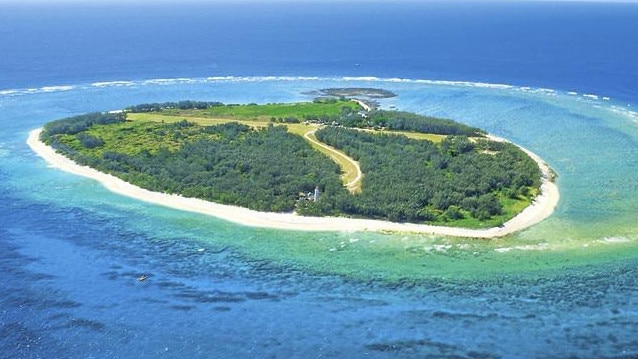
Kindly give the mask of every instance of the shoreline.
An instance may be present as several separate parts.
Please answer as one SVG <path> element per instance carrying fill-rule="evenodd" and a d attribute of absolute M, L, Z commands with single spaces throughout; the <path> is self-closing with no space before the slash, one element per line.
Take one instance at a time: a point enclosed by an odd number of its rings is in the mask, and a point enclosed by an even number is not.
<path fill-rule="evenodd" d="M 552 214 L 558 203 L 560 197 L 557 185 L 551 181 L 552 172 L 549 166 L 537 155 L 519 146 L 533 159 L 537 162 L 542 173 L 542 181 L 540 193 L 529 206 L 502 226 L 485 229 L 474 229 L 394 222 L 379 220 L 336 217 L 308 217 L 287 213 L 261 212 L 240 207 L 220 204 L 194 198 L 188 198 L 173 194 L 154 192 L 135 186 L 112 175 L 104 173 L 89 167 L 79 165 L 70 159 L 60 154 L 39 140 L 42 127 L 29 132 L 27 143 L 32 150 L 52 167 L 98 181 L 110 191 L 146 202 L 185 211 L 193 212 L 211 216 L 245 226 L 276 229 L 310 231 L 375 231 L 402 232 L 459 237 L 480 238 L 496 238 L 518 232 L 544 220 Z M 494 136 L 489 136 L 495 140 L 506 141 Z"/>

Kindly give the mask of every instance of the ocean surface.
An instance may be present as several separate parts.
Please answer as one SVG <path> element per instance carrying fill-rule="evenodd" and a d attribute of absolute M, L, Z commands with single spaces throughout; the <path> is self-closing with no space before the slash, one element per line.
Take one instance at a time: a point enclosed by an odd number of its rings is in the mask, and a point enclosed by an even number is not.
<path fill-rule="evenodd" d="M 0 347 L 0 358 L 638 358 L 638 37 L 638 4 L 526 2 L 357 2 L 199 3 L 194 1 L 177 4 L 101 4 L 31 5 L 0 2 Z M 49 167 L 25 145 L 28 132 L 51 120 L 87 112 L 119 109 L 132 104 L 190 99 L 238 103 L 312 100 L 304 92 L 329 87 L 374 87 L 395 91 L 399 96 L 379 101 L 381 106 L 456 119 L 506 138 L 539 154 L 557 171 L 561 202 L 550 219 L 508 238 L 487 241 L 420 235 L 347 232 L 300 232 L 244 227 L 210 217 L 173 210 L 113 194 L 97 183 Z"/>

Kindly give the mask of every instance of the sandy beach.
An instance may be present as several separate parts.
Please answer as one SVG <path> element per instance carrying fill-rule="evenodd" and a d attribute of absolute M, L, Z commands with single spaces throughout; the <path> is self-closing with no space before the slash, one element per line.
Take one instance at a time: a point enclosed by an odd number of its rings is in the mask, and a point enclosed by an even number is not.
<path fill-rule="evenodd" d="M 209 215 L 246 226 L 292 230 L 315 231 L 378 231 L 407 232 L 460 237 L 483 238 L 492 238 L 504 236 L 522 230 L 543 220 L 552 214 L 559 201 L 558 187 L 551 181 L 552 173 L 550 167 L 539 157 L 526 149 L 522 149 L 538 163 L 542 173 L 543 181 L 541 187 L 541 193 L 530 206 L 502 226 L 488 229 L 466 229 L 418 224 L 396 223 L 387 221 L 333 217 L 306 217 L 288 213 L 276 213 L 260 212 L 234 206 L 223 205 L 197 199 L 149 191 L 128 183 L 118 178 L 85 166 L 81 166 L 59 153 L 39 140 L 39 135 L 42 129 L 37 129 L 30 132 L 27 143 L 33 151 L 54 167 L 64 171 L 96 180 L 113 192 L 143 201 L 176 209 Z M 495 137 L 491 139 L 504 140 Z"/>

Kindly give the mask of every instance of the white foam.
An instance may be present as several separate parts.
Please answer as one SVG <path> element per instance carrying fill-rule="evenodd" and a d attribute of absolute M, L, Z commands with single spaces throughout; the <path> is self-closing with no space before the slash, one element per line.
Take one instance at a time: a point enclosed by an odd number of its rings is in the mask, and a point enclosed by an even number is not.
<path fill-rule="evenodd" d="M 328 78 L 315 77 L 313 76 L 253 76 L 249 77 L 231 76 L 212 76 L 205 79 L 206 82 L 257 82 L 280 81 L 311 81 L 324 80 Z"/>
<path fill-rule="evenodd" d="M 621 107 L 619 106 L 612 106 L 608 109 L 612 112 L 623 116 L 628 118 L 632 121 L 636 123 L 638 123 L 638 112 L 630 110 L 631 109 Z"/>
<path fill-rule="evenodd" d="M 15 89 L 11 89 L 5 90 L 0 91 L 0 95 L 22 95 L 27 94 L 48 93 L 66 91 L 74 90 L 77 86 L 67 85 L 61 85 L 59 86 L 46 86 L 38 88 Z"/>
<path fill-rule="evenodd" d="M 435 251 L 440 252 L 446 252 L 454 246 L 450 245 L 440 244 L 436 244 L 431 246 Z"/>
<path fill-rule="evenodd" d="M 41 87 L 40 89 L 36 89 L 36 91 L 40 92 L 44 92 L 48 93 L 49 92 L 68 91 L 73 89 L 76 87 L 67 85 L 65 86 L 49 86 Z"/>
<path fill-rule="evenodd" d="M 499 253 L 504 253 L 508 252 L 512 250 L 529 251 L 538 251 L 551 249 L 548 243 L 538 243 L 540 244 L 532 245 L 522 245 L 510 247 L 502 247 L 496 248 L 493 250 Z"/>
<path fill-rule="evenodd" d="M 298 76 L 300 77 L 292 76 L 284 76 L 280 77 L 276 77 L 277 80 L 286 81 L 310 81 L 319 80 L 319 78 L 317 77 L 308 77 Z"/>
<path fill-rule="evenodd" d="M 499 84 L 479 82 L 463 81 L 436 80 L 426 79 L 410 79 L 393 77 L 395 78 L 383 78 L 371 76 L 363 76 L 359 77 L 344 77 L 335 80 L 352 81 L 384 82 L 401 83 L 421 83 L 434 85 L 455 86 L 459 86 L 479 88 L 504 89 L 511 89 L 515 88 L 514 86 L 505 84 Z"/>
<path fill-rule="evenodd" d="M 199 82 L 195 79 L 191 78 L 161 78 L 159 79 L 154 79 L 146 80 L 141 83 L 146 84 L 167 85 L 182 83 L 194 83 Z"/>
<path fill-rule="evenodd" d="M 232 76 L 217 76 L 213 77 L 207 77 L 206 80 L 208 81 L 215 82 L 232 81 L 234 77 Z"/>
<path fill-rule="evenodd" d="M 109 87 L 113 86 L 115 87 L 130 86 L 135 85 L 135 82 L 131 81 L 111 81 L 107 82 L 95 82 L 91 84 L 91 86 L 96 87 Z"/>
<path fill-rule="evenodd" d="M 493 250 L 499 253 L 505 253 L 510 251 L 514 248 L 512 247 L 499 247 L 501 248 L 497 248 Z"/>
<path fill-rule="evenodd" d="M 369 81 L 373 82 L 377 81 L 381 81 L 381 79 L 377 77 L 374 77 L 370 76 L 368 77 L 342 77 L 341 79 L 345 81 Z"/>
<path fill-rule="evenodd" d="M 510 85 L 504 84 L 497 84 L 480 82 L 458 81 L 431 81 L 427 83 L 438 84 L 457 86 L 460 86 L 477 88 L 500 89 L 498 90 L 514 89 L 515 87 Z"/>
<path fill-rule="evenodd" d="M 602 243 L 608 244 L 623 243 L 630 242 L 630 239 L 629 239 L 625 237 L 606 237 L 600 240 L 597 240 L 597 242 Z"/>
<path fill-rule="evenodd" d="M 513 86 L 504 84 L 494 84 L 478 82 L 469 82 L 468 85 L 474 87 L 484 88 L 501 89 L 510 89 L 514 88 Z"/>
<path fill-rule="evenodd" d="M 599 100 L 599 96 L 598 95 L 590 94 L 583 94 L 582 96 L 585 98 L 595 100 Z"/>
<path fill-rule="evenodd" d="M 355 82 L 359 81 L 366 82 L 410 83 L 422 83 L 434 85 L 459 86 L 479 88 L 502 89 L 515 89 L 515 86 L 504 84 L 496 84 L 479 82 L 420 79 L 411 79 L 394 77 L 392 78 L 384 78 L 372 76 L 359 76 L 355 77 L 351 76 L 337 77 L 333 78 L 325 77 L 285 76 L 254 76 L 250 77 L 230 76 L 212 76 L 206 78 L 205 81 L 212 82 L 255 82 L 278 81 L 288 81 L 329 80 Z M 546 89 L 535 89 L 532 91 L 538 91 L 543 92 L 554 93 L 556 90 Z"/>
<path fill-rule="evenodd" d="M 510 87 L 512 88 L 509 88 L 514 90 L 528 93 L 537 94 L 548 96 L 556 96 L 557 94 L 556 90 L 552 89 L 544 88 L 534 88 L 525 86 L 523 87 Z"/>
<path fill-rule="evenodd" d="M 407 83 L 412 82 L 408 79 L 402 78 L 390 78 L 386 79 L 388 82 L 403 83 Z"/>
<path fill-rule="evenodd" d="M 0 95 L 8 95 L 19 94 L 22 92 L 18 90 L 8 89 L 10 90 L 4 90 L 0 91 Z"/>
<path fill-rule="evenodd" d="M 207 81 L 212 82 L 249 82 L 251 78 L 249 77 L 228 76 L 219 76 L 215 77 L 209 77 L 205 80 Z"/>
<path fill-rule="evenodd" d="M 421 79 L 411 79 L 394 77 L 390 78 L 383 78 L 372 76 L 366 76 L 354 77 L 350 76 L 340 77 L 294 76 L 212 76 L 204 78 L 163 78 L 134 81 L 125 80 L 109 81 L 99 81 L 90 83 L 90 87 L 119 87 L 132 86 L 140 84 L 147 85 L 167 85 L 185 83 L 230 82 L 257 82 L 280 81 L 350 81 L 400 83 L 423 83 L 432 85 L 455 86 L 496 89 L 516 89 L 524 91 L 553 93 L 555 90 L 545 89 L 535 89 L 528 87 L 517 87 L 505 84 L 496 84 L 480 82 Z M 40 88 L 12 89 L 0 91 L 0 95 L 27 94 L 45 92 L 64 91 L 73 90 L 75 86 L 64 85 L 66 86 L 48 86 Z"/>

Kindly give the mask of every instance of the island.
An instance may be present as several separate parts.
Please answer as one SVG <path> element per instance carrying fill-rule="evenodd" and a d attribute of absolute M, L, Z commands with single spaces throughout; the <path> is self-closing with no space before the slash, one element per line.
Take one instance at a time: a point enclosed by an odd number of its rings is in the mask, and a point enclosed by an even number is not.
<path fill-rule="evenodd" d="M 450 120 L 367 107 L 358 98 L 346 98 L 340 92 L 331 96 L 321 96 L 310 102 L 267 104 L 231 104 L 191 101 L 135 105 L 120 111 L 88 114 L 50 122 L 30 134 L 28 144 L 40 155 L 57 167 L 98 180 L 114 191 L 147 201 L 185 210 L 209 214 L 246 225 L 300 230 L 399 231 L 482 238 L 502 236 L 518 231 L 542 220 L 551 214 L 559 199 L 554 173 L 538 156 L 504 140 L 493 137 L 479 129 Z"/>
<path fill-rule="evenodd" d="M 306 95 L 320 97 L 324 96 L 328 97 L 351 98 L 358 98 L 379 99 L 395 97 L 398 95 L 393 92 L 385 89 L 352 87 L 347 87 L 345 88 L 327 88 L 313 91 L 309 91 L 304 93 Z"/>

